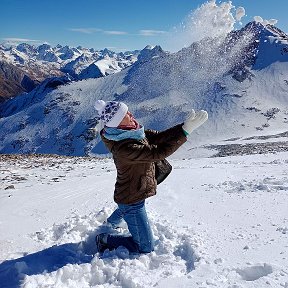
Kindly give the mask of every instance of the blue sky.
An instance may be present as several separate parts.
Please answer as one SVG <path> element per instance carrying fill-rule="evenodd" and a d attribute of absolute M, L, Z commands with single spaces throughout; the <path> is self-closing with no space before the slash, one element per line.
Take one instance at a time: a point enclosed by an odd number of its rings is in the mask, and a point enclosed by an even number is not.
<path fill-rule="evenodd" d="M 163 35 L 181 23 L 186 16 L 206 1 L 196 0 L 102 0 L 51 0 L 47 1 L 33 0 L 1 0 L 0 35 L 0 42 L 25 42 L 36 45 L 46 42 L 54 46 L 58 44 L 99 49 L 108 48 L 115 51 L 124 51 L 144 48 L 148 44 L 165 46 Z M 265 19 L 278 19 L 276 26 L 288 33 L 288 0 L 231 0 L 235 7 L 241 6 L 245 7 L 246 15 L 242 19 L 243 24 L 253 20 L 253 16 L 260 16 Z"/>

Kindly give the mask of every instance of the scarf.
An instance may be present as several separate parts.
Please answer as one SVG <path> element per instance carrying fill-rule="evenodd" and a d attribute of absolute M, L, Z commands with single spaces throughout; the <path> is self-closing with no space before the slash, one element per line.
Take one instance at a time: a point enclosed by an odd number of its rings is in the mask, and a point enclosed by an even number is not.
<path fill-rule="evenodd" d="M 144 126 L 139 127 L 141 128 L 131 130 L 127 130 L 116 128 L 109 127 L 105 127 L 103 131 L 103 135 L 106 139 L 116 141 L 120 141 L 126 139 L 130 139 L 143 140 L 145 137 Z"/>

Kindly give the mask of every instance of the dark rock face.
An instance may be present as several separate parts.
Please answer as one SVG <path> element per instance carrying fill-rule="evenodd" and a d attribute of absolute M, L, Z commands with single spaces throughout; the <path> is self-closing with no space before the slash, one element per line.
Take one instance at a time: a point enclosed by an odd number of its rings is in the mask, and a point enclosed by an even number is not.
<path fill-rule="evenodd" d="M 28 77 L 28 76 L 24 74 L 22 70 L 11 64 L 0 61 L 0 102 L 3 102 L 16 94 L 20 94 L 24 92 L 28 92 L 34 89 L 35 85 L 35 82 Z"/>

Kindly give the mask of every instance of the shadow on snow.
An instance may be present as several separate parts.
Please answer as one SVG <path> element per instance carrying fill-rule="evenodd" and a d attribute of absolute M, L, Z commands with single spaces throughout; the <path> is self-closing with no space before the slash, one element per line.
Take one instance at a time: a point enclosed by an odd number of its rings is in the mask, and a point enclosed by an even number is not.
<path fill-rule="evenodd" d="M 83 243 L 82 242 L 78 243 L 69 243 L 57 246 L 56 245 L 35 253 L 27 255 L 17 259 L 7 260 L 0 264 L 0 278 L 1 288 L 16 288 L 20 287 L 21 283 L 24 279 L 26 275 L 35 275 L 45 273 L 49 273 L 57 270 L 68 264 L 77 264 L 90 263 L 94 255 L 92 254 L 86 254 L 83 249 Z"/>

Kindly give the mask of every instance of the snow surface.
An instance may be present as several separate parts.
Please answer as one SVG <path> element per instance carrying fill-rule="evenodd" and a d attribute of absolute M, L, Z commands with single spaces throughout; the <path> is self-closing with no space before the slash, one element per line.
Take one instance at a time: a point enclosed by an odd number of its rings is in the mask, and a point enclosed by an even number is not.
<path fill-rule="evenodd" d="M 94 234 L 108 230 L 103 224 L 109 214 L 116 206 L 112 199 L 116 171 L 111 159 L 84 158 L 19 156 L 9 160 L 1 160 L 0 206 L 0 282 L 2 288 L 10 287 L 62 287 L 217 287 L 222 288 L 275 287 L 288 287 L 288 222 L 287 207 L 288 197 L 287 174 L 288 152 L 275 154 L 196 159 L 171 160 L 174 169 L 165 182 L 159 186 L 157 196 L 147 199 L 147 209 L 155 239 L 155 251 L 149 254 L 136 257 L 129 256 L 125 248 L 120 248 L 113 252 L 104 253 L 101 258 L 96 252 L 94 241 Z M 127 231 L 124 225 L 121 231 Z"/>

